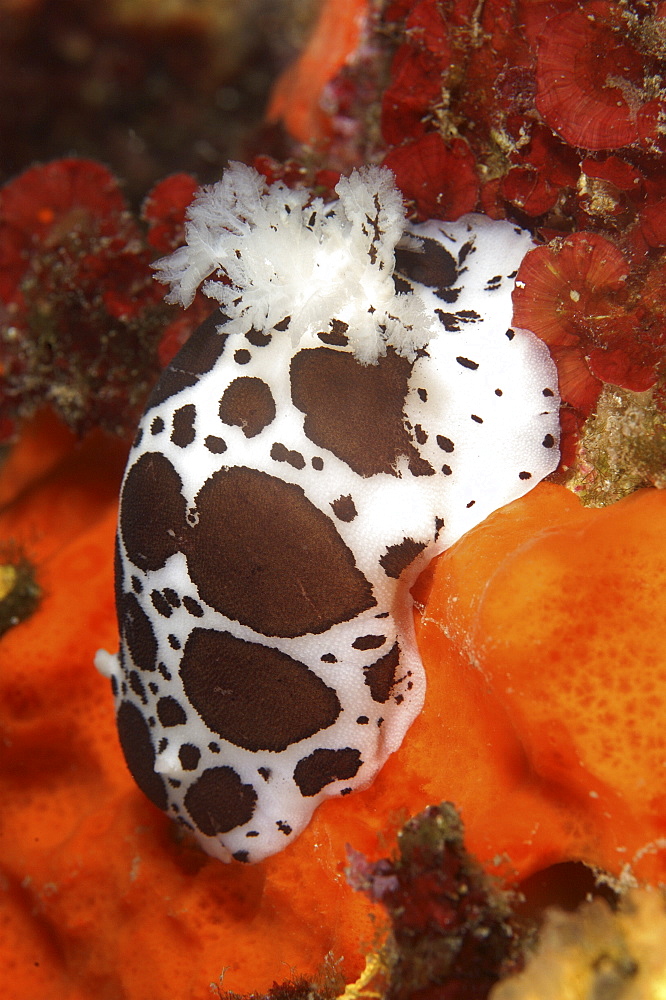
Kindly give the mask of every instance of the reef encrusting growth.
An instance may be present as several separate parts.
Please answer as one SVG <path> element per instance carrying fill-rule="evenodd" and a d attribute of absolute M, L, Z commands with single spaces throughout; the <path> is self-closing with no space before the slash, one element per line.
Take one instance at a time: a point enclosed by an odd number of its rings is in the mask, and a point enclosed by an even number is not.
<path fill-rule="evenodd" d="M 174 312 L 164 304 L 149 267 L 156 251 L 169 251 L 182 233 L 184 211 L 197 185 L 184 174 L 162 181 L 147 197 L 141 222 L 130 210 L 117 179 L 103 166 L 93 161 L 71 158 L 30 168 L 0 189 L 0 442 L 12 439 L 23 421 L 38 408 L 49 404 L 78 435 L 98 426 L 114 434 L 125 434 L 134 427 L 149 391 L 168 357 L 202 317 L 196 306 L 189 315 L 170 324 Z"/>
<path fill-rule="evenodd" d="M 375 967 L 386 983 L 381 995 L 390 1000 L 408 1000 L 413 997 L 435 1000 L 443 995 L 449 1000 L 482 1000 L 498 980 L 522 968 L 525 950 L 534 938 L 534 923 L 516 916 L 517 894 L 502 888 L 466 850 L 461 819 L 451 802 L 431 807 L 409 821 L 398 834 L 396 858 L 369 864 L 359 853 L 351 851 L 348 877 L 353 887 L 366 893 L 373 901 L 382 903 L 390 919 L 391 933 Z"/>
<path fill-rule="evenodd" d="M 22 551 L 11 546 L 0 548 L 0 638 L 9 629 L 30 617 L 38 607 L 41 594 L 41 590 L 35 576 L 35 569 Z"/>
<path fill-rule="evenodd" d="M 547 912 L 536 951 L 523 971 L 498 984 L 491 994 L 492 1000 L 559 1000 L 564 997 L 633 1000 L 662 997 L 666 986 L 666 901 L 662 890 L 629 891 L 622 899 L 617 913 L 602 899 L 585 902 L 573 914 L 555 908 Z"/>
<path fill-rule="evenodd" d="M 616 501 L 642 487 L 653 486 L 661 489 L 666 488 L 666 410 L 663 392 L 660 386 L 639 393 L 606 383 L 603 388 L 595 411 L 583 425 L 579 449 L 579 459 L 568 483 L 586 506 L 603 506 Z"/>

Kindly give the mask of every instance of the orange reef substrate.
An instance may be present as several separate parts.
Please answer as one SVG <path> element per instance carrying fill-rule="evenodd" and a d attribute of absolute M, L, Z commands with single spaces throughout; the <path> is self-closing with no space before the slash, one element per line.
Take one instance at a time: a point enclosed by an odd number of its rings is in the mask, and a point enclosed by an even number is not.
<path fill-rule="evenodd" d="M 223 865 L 205 856 L 139 792 L 124 765 L 116 736 L 110 690 L 91 664 L 97 647 L 116 648 L 111 558 L 123 448 L 96 434 L 79 445 L 43 416 L 27 431 L 0 475 L 0 542 L 18 541 L 35 564 L 44 596 L 36 614 L 0 639 L 0 728 L 2 735 L 0 858 L 0 959 L 6 1000 L 122 1000 L 204 1000 L 224 972 L 224 988 L 237 992 L 264 991 L 275 981 L 314 974 L 330 953 L 348 982 L 357 977 L 383 918 L 381 912 L 345 882 L 345 843 L 375 859 L 391 851 L 400 822 L 429 804 L 449 798 L 461 809 L 469 848 L 489 867 L 519 879 L 559 861 L 577 860 L 650 882 L 666 881 L 666 799 L 664 795 L 666 668 L 666 565 L 663 558 L 666 493 L 645 490 L 605 509 L 584 509 L 566 489 L 548 483 L 493 515 L 437 561 L 418 634 L 428 674 L 427 706 L 371 789 L 321 806 L 309 828 L 290 849 L 258 866 Z"/>
<path fill-rule="evenodd" d="M 321 93 L 326 85 L 341 69 L 360 44 L 364 29 L 368 5 L 367 0 L 325 0 L 315 27 L 306 47 L 297 60 L 283 73 L 274 89 L 266 116 L 268 122 L 282 121 L 290 134 L 303 143 L 325 144 L 332 134 L 331 118 L 320 106 Z"/>

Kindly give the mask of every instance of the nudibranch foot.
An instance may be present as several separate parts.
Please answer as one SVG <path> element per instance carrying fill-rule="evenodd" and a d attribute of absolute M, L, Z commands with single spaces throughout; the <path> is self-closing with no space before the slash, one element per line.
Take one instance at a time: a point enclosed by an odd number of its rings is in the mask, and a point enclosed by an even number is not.
<path fill-rule="evenodd" d="M 456 222 L 407 226 L 391 173 L 374 167 L 354 173 L 338 185 L 340 200 L 331 206 L 277 183 L 269 187 L 256 172 L 236 163 L 219 184 L 200 193 L 190 211 L 186 246 L 156 266 L 161 279 L 171 283 L 170 298 L 188 304 L 200 282 L 219 306 L 163 372 L 139 426 L 122 487 L 116 562 L 117 609 L 121 640 L 118 660 L 100 652 L 96 665 L 112 679 L 122 751 L 141 790 L 193 832 L 205 850 L 223 860 L 259 861 L 283 848 L 303 830 L 320 800 L 365 788 L 396 749 L 424 703 L 425 679 L 413 632 L 410 587 L 426 564 L 492 511 L 524 493 L 555 468 L 558 460 L 558 400 L 555 368 L 544 345 L 532 335 L 511 327 L 513 278 L 531 238 L 511 224 L 471 215 Z"/>

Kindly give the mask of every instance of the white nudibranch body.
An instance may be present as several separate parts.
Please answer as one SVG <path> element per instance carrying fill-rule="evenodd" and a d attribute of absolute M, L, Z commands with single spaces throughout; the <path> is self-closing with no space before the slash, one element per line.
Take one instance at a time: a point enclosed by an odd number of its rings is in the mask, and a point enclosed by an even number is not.
<path fill-rule="evenodd" d="M 251 168 L 233 163 L 220 183 L 201 191 L 188 212 L 187 245 L 156 265 L 157 277 L 171 286 L 168 299 L 188 306 L 199 286 L 221 306 L 192 336 L 161 376 L 142 418 L 124 478 L 120 507 L 116 571 L 120 653 L 98 653 L 97 667 L 112 679 L 120 739 L 129 769 L 146 795 L 193 832 L 205 850 L 223 860 L 258 861 L 284 848 L 304 829 L 321 799 L 367 787 L 422 708 L 427 684 L 412 629 L 410 587 L 427 563 L 497 508 L 524 494 L 558 465 L 558 401 L 555 369 L 545 346 L 530 333 L 511 328 L 511 292 L 517 267 L 532 245 L 529 236 L 513 225 L 471 214 L 455 223 L 408 224 L 390 171 L 372 167 L 340 180 L 333 205 L 265 180 Z"/>

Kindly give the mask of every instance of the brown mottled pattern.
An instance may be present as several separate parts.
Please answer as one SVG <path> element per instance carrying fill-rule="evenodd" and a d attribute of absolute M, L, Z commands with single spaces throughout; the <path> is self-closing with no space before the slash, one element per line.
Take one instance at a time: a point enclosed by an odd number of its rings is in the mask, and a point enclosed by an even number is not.
<path fill-rule="evenodd" d="M 439 243 L 432 239 L 420 237 L 421 247 L 415 249 L 398 247 L 395 254 L 396 270 L 399 274 L 433 289 L 438 297 L 446 301 L 455 301 L 459 294 L 449 287 L 457 280 L 459 273 L 455 258 Z"/>
<path fill-rule="evenodd" d="M 181 492 L 182 482 L 174 467 L 165 456 L 157 452 L 146 452 L 138 459 L 129 471 L 122 492 L 120 511 L 120 532 L 130 560 L 142 570 L 155 570 L 161 568 L 169 557 L 177 550 L 177 539 L 182 533 L 185 522 L 185 501 Z"/>
<path fill-rule="evenodd" d="M 177 446 L 182 448 L 186 447 L 194 441 L 195 437 L 195 433 L 194 424 L 196 416 L 196 408 L 194 404 L 186 404 L 175 411 L 173 417 L 172 426 L 171 441 Z"/>
<path fill-rule="evenodd" d="M 265 750 L 279 752 L 333 724 L 342 710 L 335 692 L 304 664 L 271 647 L 239 639 L 227 632 L 210 629 L 194 628 L 186 644 L 180 668 L 180 674 L 187 697 L 206 724 L 223 739 L 251 751 Z"/>
<path fill-rule="evenodd" d="M 317 749 L 311 754 L 298 762 L 294 770 L 294 780 L 300 790 L 302 795 L 308 797 L 316 795 L 328 784 L 337 780 L 349 780 L 355 776 L 363 762 L 359 750 L 347 747 L 340 749 Z"/>
<path fill-rule="evenodd" d="M 352 646 L 354 649 L 363 650 L 375 649 L 380 647 L 386 642 L 386 636 L 379 634 L 369 634 L 367 635 L 359 636 L 353 641 Z"/>
<path fill-rule="evenodd" d="M 189 573 L 202 598 L 215 609 L 267 636 L 296 637 L 310 632 L 320 634 L 338 622 L 347 621 L 376 604 L 370 584 L 356 566 L 354 556 L 338 534 L 331 520 L 307 499 L 302 488 L 253 469 L 238 467 L 217 471 L 206 482 L 195 499 L 199 522 L 191 529 L 186 548 Z"/>
<path fill-rule="evenodd" d="M 120 735 L 128 765 L 145 794 L 192 831 L 211 854 L 248 864 L 277 851 L 303 828 L 320 797 L 346 794 L 369 783 L 422 705 L 425 681 L 411 630 L 400 631 L 409 610 L 408 584 L 430 548 L 445 544 L 443 515 L 475 507 L 474 465 L 502 434 L 513 363 L 501 353 L 522 335 L 506 327 L 498 300 L 510 287 L 476 303 L 476 280 L 482 276 L 489 291 L 504 282 L 494 253 L 488 263 L 473 223 L 464 223 L 454 232 L 436 223 L 399 243 L 392 279 L 399 294 L 384 316 L 385 295 L 356 298 L 352 280 L 345 302 L 311 288 L 305 315 L 300 302 L 269 302 L 278 323 L 252 325 L 245 307 L 264 290 L 255 284 L 247 301 L 241 287 L 230 296 L 230 319 L 217 309 L 193 335 L 161 376 L 137 435 L 122 492 L 115 581 L 122 643 L 117 661 L 99 655 L 100 670 L 111 673 Z M 393 318 L 408 337 L 419 300 L 440 335 L 407 358 L 383 343 L 376 364 L 357 360 L 377 319 L 380 335 L 391 341 Z M 380 188 L 360 222 L 371 266 L 384 249 Z M 558 437 L 553 421 L 541 425 L 535 443 L 544 467 Z M 510 469 L 514 490 L 537 471 L 519 450 Z M 502 494 L 503 472 L 496 470 L 487 485 L 489 497 Z M 314 202 L 303 223 L 312 228 L 319 210 Z M 156 756 L 168 773 L 155 775 Z"/>
<path fill-rule="evenodd" d="M 170 696 L 166 696 L 159 699 L 157 703 L 157 715 L 161 724 L 167 728 L 185 724 L 187 720 L 187 716 L 185 711 L 179 702 L 174 698 Z"/>
<path fill-rule="evenodd" d="M 199 829 L 207 836 L 214 836 L 219 833 L 225 833 L 249 821 L 253 815 L 257 798 L 257 794 L 251 785 L 244 784 L 235 770 L 227 766 L 206 769 L 189 789 L 185 796 L 185 806 Z"/>
<path fill-rule="evenodd" d="M 166 810 L 168 804 L 166 790 L 162 779 L 154 770 L 155 755 L 151 740 L 149 728 L 140 710 L 132 703 L 123 700 L 117 712 L 117 724 L 120 742 L 127 765 L 141 791 L 160 809 Z"/>
<path fill-rule="evenodd" d="M 351 522 L 357 515 L 357 510 L 351 495 L 340 496 L 340 497 L 333 501 L 330 505 L 336 517 L 343 522 Z"/>
<path fill-rule="evenodd" d="M 399 664 L 399 647 L 396 642 L 389 652 L 372 664 L 364 668 L 365 682 L 370 689 L 371 696 L 374 701 L 382 704 L 387 701 L 396 682 L 396 671 Z"/>
<path fill-rule="evenodd" d="M 363 365 L 349 353 L 325 348 L 316 348 L 299 351 L 292 360 L 290 368 L 293 402 L 305 415 L 304 427 L 306 435 L 317 445 L 328 449 L 360 475 L 366 477 L 381 473 L 396 475 L 395 465 L 400 457 L 421 461 L 404 424 L 404 407 L 412 364 L 391 349 L 375 364 Z"/>
<path fill-rule="evenodd" d="M 254 437 L 273 421 L 276 411 L 275 403 L 269 387 L 263 380 L 255 377 L 241 376 L 232 381 L 225 391 L 220 401 L 219 408 L 220 419 L 226 424 L 240 427 L 247 438 Z"/>
<path fill-rule="evenodd" d="M 157 644 L 151 621 L 145 613 L 134 594 L 128 593 L 123 597 L 119 606 L 119 629 L 126 643 L 133 661 L 138 668 L 150 672 L 154 671 L 156 666 Z"/>
<path fill-rule="evenodd" d="M 386 552 L 380 557 L 379 561 L 387 576 L 398 579 L 402 573 L 425 548 L 425 543 L 415 541 L 410 538 L 404 538 L 401 542 L 387 547 Z"/>
<path fill-rule="evenodd" d="M 192 334 L 162 374 L 149 398 L 147 406 L 147 411 L 162 403 L 185 388 L 195 385 L 200 375 L 210 371 L 223 352 L 227 336 L 217 332 L 217 328 L 226 321 L 227 317 L 218 309 L 213 312 Z"/>

